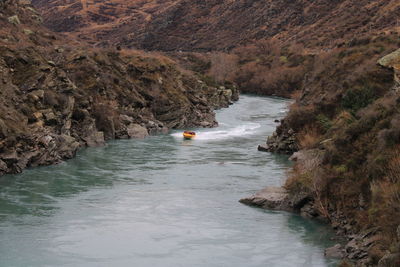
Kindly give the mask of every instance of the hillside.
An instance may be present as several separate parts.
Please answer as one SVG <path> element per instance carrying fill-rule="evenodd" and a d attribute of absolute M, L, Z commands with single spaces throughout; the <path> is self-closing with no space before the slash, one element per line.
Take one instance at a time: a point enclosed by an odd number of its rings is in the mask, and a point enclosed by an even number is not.
<path fill-rule="evenodd" d="M 361 0 L 356 2 L 348 0 L 332 1 L 321 0 L 313 1 L 298 0 L 294 1 L 280 0 L 257 1 L 253 0 L 230 0 L 218 1 L 214 0 L 198 1 L 180 0 L 160 1 L 133 1 L 117 0 L 107 1 L 77 0 L 63 1 L 55 0 L 49 1 L 33 0 L 33 4 L 43 13 L 46 25 L 56 31 L 67 33 L 100 46 L 117 45 L 154 50 L 172 51 L 177 50 L 192 51 L 204 51 L 228 49 L 266 38 L 275 37 L 281 40 L 302 43 L 307 47 L 313 47 L 317 46 L 330 47 L 357 36 L 370 35 L 374 33 L 381 33 L 392 29 L 396 24 L 400 8 L 396 0 L 382 1 Z"/>
<path fill-rule="evenodd" d="M 189 127 L 214 127 L 217 123 L 212 109 L 229 105 L 237 96 L 234 88 L 230 89 L 210 87 L 191 74 L 183 73 L 173 61 L 164 56 L 147 54 L 142 52 L 93 49 L 53 33 L 42 26 L 40 14 L 25 1 L 10 0 L 0 3 L 0 69 L 2 74 L 0 88 L 0 174 L 21 172 L 26 167 L 52 164 L 66 158 L 72 158 L 79 147 L 103 145 L 106 140 L 117 138 L 135 138 L 165 132 L 172 128 Z"/>
<path fill-rule="evenodd" d="M 34 5 L 43 13 L 45 25 L 52 29 L 89 43 L 95 46 L 137 48 L 166 51 L 179 60 L 185 67 L 220 81 L 229 80 L 236 83 L 243 92 L 290 97 L 292 93 L 301 87 L 305 73 L 314 67 L 315 58 L 334 49 L 343 49 L 365 45 L 370 40 L 385 36 L 398 36 L 400 29 L 398 21 L 400 6 L 396 1 L 373 1 L 365 0 L 356 2 L 347 0 L 335 1 L 257 1 L 251 0 L 229 1 L 125 1 L 121 0 L 107 1 L 68 1 L 47 1 L 33 0 Z M 386 47 L 378 53 L 384 56 Z"/>

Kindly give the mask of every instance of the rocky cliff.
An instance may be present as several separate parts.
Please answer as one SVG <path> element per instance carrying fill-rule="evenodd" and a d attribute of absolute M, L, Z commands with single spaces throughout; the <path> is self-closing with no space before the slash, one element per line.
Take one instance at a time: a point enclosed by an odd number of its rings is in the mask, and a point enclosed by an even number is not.
<path fill-rule="evenodd" d="M 230 104 L 238 96 L 235 87 L 210 87 L 190 73 L 184 72 L 171 60 L 163 56 L 123 50 L 98 50 L 90 48 L 44 29 L 41 24 L 41 15 L 26 1 L 0 1 L 0 102 L 0 174 L 21 172 L 24 168 L 55 163 L 67 158 L 72 158 L 79 147 L 103 145 L 106 139 L 144 137 L 150 134 L 164 133 L 172 128 L 193 127 L 212 127 L 217 125 L 213 110 Z"/>

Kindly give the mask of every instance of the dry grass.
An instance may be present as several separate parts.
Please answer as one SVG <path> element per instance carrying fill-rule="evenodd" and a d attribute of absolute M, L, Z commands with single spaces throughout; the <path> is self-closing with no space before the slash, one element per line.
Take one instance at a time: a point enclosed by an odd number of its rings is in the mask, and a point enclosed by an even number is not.
<path fill-rule="evenodd" d="M 308 149 L 313 148 L 319 143 L 321 135 L 320 136 L 319 131 L 317 127 L 313 126 L 307 126 L 304 128 L 298 133 L 297 138 L 301 149 Z"/>
<path fill-rule="evenodd" d="M 370 183 L 370 187 L 372 198 L 372 204 L 369 211 L 370 215 L 370 220 L 375 220 L 379 217 L 379 224 L 383 226 L 387 232 L 394 234 L 398 225 L 400 224 L 400 216 L 399 218 L 400 210 L 400 146 L 396 146 L 391 155 L 391 159 L 382 172 L 386 174 L 382 179 L 373 181 Z"/>
<path fill-rule="evenodd" d="M 303 106 L 301 105 L 297 102 L 296 102 L 290 105 L 290 107 L 289 112 L 285 120 L 286 120 L 288 124 L 295 132 L 299 132 L 303 129 L 308 125 L 310 125 L 315 122 L 316 118 L 316 113 L 315 108 L 316 107 L 311 104 L 307 106 Z"/>
<path fill-rule="evenodd" d="M 297 194 L 299 192 L 308 192 L 314 199 L 314 203 L 315 207 L 322 216 L 328 219 L 330 218 L 328 208 L 327 185 L 329 181 L 325 172 L 321 165 L 322 159 L 319 153 L 306 153 L 308 154 L 303 154 L 303 158 L 297 162 L 293 168 L 288 172 L 288 178 L 284 186 L 288 190 L 293 194 Z"/>

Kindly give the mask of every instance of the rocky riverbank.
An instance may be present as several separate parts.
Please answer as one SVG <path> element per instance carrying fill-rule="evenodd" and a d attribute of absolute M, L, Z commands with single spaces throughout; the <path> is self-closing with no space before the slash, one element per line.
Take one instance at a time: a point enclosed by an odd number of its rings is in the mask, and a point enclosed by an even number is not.
<path fill-rule="evenodd" d="M 290 157 L 296 162 L 283 188 L 267 188 L 252 196 L 241 200 L 242 203 L 259 207 L 298 212 L 304 217 L 319 219 L 330 223 L 338 235 L 346 241 L 327 250 L 325 255 L 343 258 L 342 266 L 400 266 L 400 229 L 399 210 L 400 174 L 399 129 L 399 80 L 400 49 L 370 63 L 369 68 L 362 77 L 362 86 L 353 80 L 349 91 L 337 96 L 337 100 L 328 103 L 327 97 L 321 104 L 319 98 L 310 96 L 306 89 L 272 137 L 268 138 L 267 144 L 259 146 L 259 150 L 289 154 L 299 150 Z M 324 77 L 327 83 L 331 77 Z M 370 88 L 374 88 L 373 94 L 369 92 Z"/>
<path fill-rule="evenodd" d="M 332 214 L 331 218 L 331 223 L 338 236 L 347 240 L 347 242 L 339 243 L 332 247 L 325 250 L 325 256 L 330 257 L 357 261 L 357 266 L 367 266 L 370 261 L 368 258 L 368 251 L 378 243 L 380 238 L 378 229 L 371 229 L 355 235 L 352 231 L 352 226 L 346 223 L 341 214 Z M 252 196 L 241 199 L 240 202 L 244 204 L 261 208 L 266 209 L 278 210 L 294 212 L 299 212 L 304 218 L 320 218 L 321 215 L 314 202 L 309 196 L 303 195 L 291 196 L 285 188 L 281 187 L 267 187 Z M 381 259 L 378 266 L 394 266 L 396 255 L 388 255 L 382 259 Z"/>
<path fill-rule="evenodd" d="M 375 259 L 371 259 L 371 254 L 376 246 L 379 246 L 382 238 L 382 231 L 378 228 L 373 228 L 360 232 L 355 231 L 354 227 L 347 221 L 343 214 L 336 212 L 332 212 L 329 217 L 329 221 L 337 234 L 339 243 L 332 247 L 325 249 L 325 257 L 343 259 L 342 266 L 368 266 L 372 266 Z M 312 197 L 306 194 L 291 195 L 284 187 L 266 187 L 252 196 L 246 197 L 240 200 L 240 202 L 247 205 L 265 209 L 277 210 L 295 212 L 306 218 L 317 219 L 327 222 L 327 218 L 323 215 Z M 398 267 L 399 253 L 388 253 L 378 260 L 378 267 Z M 397 231 L 397 238 L 400 238 L 400 226 Z"/>
<path fill-rule="evenodd" d="M 183 71 L 170 59 L 160 55 L 154 55 L 136 51 L 104 50 L 90 48 L 55 34 L 42 27 L 40 15 L 30 6 L 29 1 L 6 1 L 0 5 L 0 70 L 2 74 L 0 83 L 0 174 L 17 173 L 28 167 L 53 164 L 74 156 L 80 147 L 104 145 L 106 140 L 129 138 L 142 138 L 151 134 L 164 133 L 173 128 L 194 127 L 213 127 L 217 125 L 213 109 L 226 107 L 238 98 L 238 91 L 235 86 L 210 87 L 194 75 Z"/>

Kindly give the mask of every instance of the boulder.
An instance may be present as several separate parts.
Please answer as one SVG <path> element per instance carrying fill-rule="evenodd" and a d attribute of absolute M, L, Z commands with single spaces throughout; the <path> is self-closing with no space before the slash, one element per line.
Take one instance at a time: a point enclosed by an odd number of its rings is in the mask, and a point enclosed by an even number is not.
<path fill-rule="evenodd" d="M 267 187 L 262 190 L 258 192 L 254 195 L 246 198 L 241 199 L 239 202 L 247 205 L 261 207 L 261 208 L 277 210 L 292 210 L 287 204 L 288 196 L 288 192 L 282 187 Z"/>
<path fill-rule="evenodd" d="M 340 244 L 336 244 L 335 246 L 325 249 L 324 255 L 329 258 L 336 258 L 340 259 L 343 258 L 344 254 L 342 246 Z"/>
<path fill-rule="evenodd" d="M 57 123 L 57 118 L 53 111 L 50 109 L 43 111 L 43 115 L 45 120 L 45 124 L 51 126 L 56 125 Z"/>
<path fill-rule="evenodd" d="M 30 93 L 29 92 L 29 96 L 33 97 L 31 98 L 39 99 L 43 99 L 44 95 L 44 90 L 36 90 L 34 91 Z"/>
<path fill-rule="evenodd" d="M 267 152 L 269 152 L 269 146 L 266 144 L 262 144 L 258 146 L 258 151 Z"/>
<path fill-rule="evenodd" d="M 74 157 L 76 153 L 76 152 L 80 145 L 73 137 L 66 135 L 61 135 L 59 136 L 58 136 L 57 140 L 59 144 L 58 153 L 62 159 L 69 159 Z"/>
<path fill-rule="evenodd" d="M 146 128 L 138 124 L 131 123 L 127 128 L 127 131 L 129 138 L 142 138 L 140 139 L 147 137 L 149 134 Z"/>
<path fill-rule="evenodd" d="M 133 123 L 133 121 L 134 121 L 132 117 L 125 115 L 120 115 L 119 118 L 122 123 L 126 125 L 130 125 L 129 124 Z"/>
<path fill-rule="evenodd" d="M 46 147 L 48 147 L 51 142 L 53 142 L 54 138 L 50 135 L 44 135 L 46 136 L 42 136 L 39 140 L 39 143 Z"/>
<path fill-rule="evenodd" d="M 160 134 L 160 133 L 164 134 L 168 133 L 169 129 L 162 123 L 163 122 L 157 121 L 156 122 L 151 120 L 147 122 L 145 126 L 147 128 L 148 132 L 149 135 Z"/>
<path fill-rule="evenodd" d="M 105 144 L 105 142 L 104 133 L 99 131 L 93 131 L 91 134 L 83 138 L 83 139 L 88 147 L 93 147 L 104 146 Z"/>
<path fill-rule="evenodd" d="M 14 150 L 10 150 L 12 151 L 9 151 L 0 155 L 0 157 L 4 162 L 9 163 L 14 163 L 18 162 L 18 155 L 16 151 Z"/>
<path fill-rule="evenodd" d="M 395 80 L 394 90 L 399 91 L 400 89 L 400 49 L 397 49 L 397 50 L 389 54 L 378 60 L 378 64 L 386 68 L 393 69 L 394 73 L 394 82 Z"/>
<path fill-rule="evenodd" d="M 383 57 L 378 60 L 378 64 L 384 67 L 391 68 L 396 67 L 394 66 L 400 64 L 400 49 L 397 49 L 397 50 Z"/>

